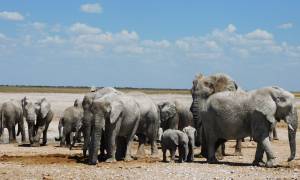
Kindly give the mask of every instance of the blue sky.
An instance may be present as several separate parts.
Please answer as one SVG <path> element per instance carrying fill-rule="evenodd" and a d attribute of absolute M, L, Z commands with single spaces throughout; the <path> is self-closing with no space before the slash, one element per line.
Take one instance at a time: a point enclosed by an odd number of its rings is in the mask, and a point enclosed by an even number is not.
<path fill-rule="evenodd" d="M 227 73 L 245 89 L 252 89 L 272 85 L 277 85 L 289 90 L 300 90 L 300 76 L 298 72 L 300 68 L 300 1 L 260 1 L 256 0 L 248 1 L 187 1 L 144 1 L 133 0 L 129 1 L 63 1 L 11 0 L 0 2 L 0 84 L 40 85 L 107 86 L 169 88 L 190 88 L 195 74 L 202 73 L 206 75 L 221 72 Z"/>

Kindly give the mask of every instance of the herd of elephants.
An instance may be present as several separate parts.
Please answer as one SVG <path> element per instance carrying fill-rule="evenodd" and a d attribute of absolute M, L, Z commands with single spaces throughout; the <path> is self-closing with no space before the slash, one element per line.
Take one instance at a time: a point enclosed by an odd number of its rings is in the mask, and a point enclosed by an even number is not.
<path fill-rule="evenodd" d="M 63 146 L 73 147 L 75 143 L 83 140 L 83 154 L 89 164 L 95 164 L 100 161 L 113 162 L 117 160 L 123 160 L 128 161 L 132 159 L 131 146 L 134 139 L 138 140 L 138 147 L 136 157 L 141 157 L 145 155 L 144 145 L 149 143 L 151 148 L 151 155 L 155 157 L 158 153 L 157 142 L 160 142 L 163 155 L 163 161 L 167 161 L 166 151 L 170 152 L 171 161 L 175 160 L 175 153 L 178 148 L 179 162 L 186 161 L 194 161 L 194 148 L 201 147 L 201 155 L 206 158 L 208 163 L 216 163 L 224 154 L 226 140 L 236 140 L 236 153 L 241 153 L 241 141 L 246 137 L 251 137 L 257 144 L 253 165 L 271 167 L 275 166 L 273 149 L 271 147 L 272 131 L 276 139 L 276 122 L 283 120 L 287 123 L 290 152 L 289 162 L 295 158 L 296 148 L 296 134 L 298 123 L 297 112 L 294 95 L 279 87 L 266 87 L 250 91 L 243 91 L 230 76 L 221 73 L 207 76 L 197 75 L 193 81 L 191 92 L 193 102 L 189 108 L 179 101 L 169 101 L 156 104 L 147 94 L 136 92 L 124 93 L 110 87 L 95 89 L 84 95 L 83 100 L 75 100 L 74 105 L 66 109 L 60 119 L 58 127 L 59 137 L 55 138 Z M 0 121 L 0 136 L 2 136 L 4 128 L 8 129 L 10 143 L 16 142 L 16 135 L 21 134 L 22 143 L 26 141 L 24 119 L 27 123 L 30 146 L 40 146 L 40 140 L 42 136 L 42 145 L 47 144 L 47 130 L 54 114 L 48 101 L 44 98 L 34 102 L 25 97 L 20 100 L 12 100 L 2 103 Z M 267 162 L 262 161 L 264 153 L 266 153 Z M 18 124 L 18 132 L 14 129 Z"/>

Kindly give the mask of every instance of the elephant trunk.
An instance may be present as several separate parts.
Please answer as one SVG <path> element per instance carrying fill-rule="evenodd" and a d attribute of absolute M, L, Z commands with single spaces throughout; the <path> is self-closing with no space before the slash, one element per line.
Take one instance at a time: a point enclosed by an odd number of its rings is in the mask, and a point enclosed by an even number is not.
<path fill-rule="evenodd" d="M 94 127 L 91 140 L 89 155 L 89 164 L 94 165 L 97 163 L 98 159 L 98 152 L 100 147 L 100 143 L 104 127 L 105 122 L 105 118 L 103 114 L 99 113 L 98 113 L 94 115 L 94 121 L 92 126 Z"/>
<path fill-rule="evenodd" d="M 291 113 L 287 118 L 286 121 L 288 124 L 288 136 L 289 140 L 290 150 L 291 153 L 289 158 L 288 159 L 289 162 L 295 158 L 296 150 L 296 135 L 298 124 L 298 118 L 297 111 L 296 107 L 294 107 L 292 112 Z"/>
<path fill-rule="evenodd" d="M 30 144 L 33 144 L 33 137 L 35 136 L 34 127 L 34 123 L 28 123 L 28 132 Z"/>
<path fill-rule="evenodd" d="M 200 146 L 202 142 L 201 134 L 201 129 L 202 123 L 200 115 L 201 115 L 201 111 L 204 111 L 206 106 L 205 107 L 206 99 L 202 99 L 204 98 L 200 96 L 195 96 L 193 99 L 193 101 L 190 109 L 193 115 L 193 124 L 194 124 L 197 131 L 197 136 L 195 141 L 195 145 L 198 146 Z"/>

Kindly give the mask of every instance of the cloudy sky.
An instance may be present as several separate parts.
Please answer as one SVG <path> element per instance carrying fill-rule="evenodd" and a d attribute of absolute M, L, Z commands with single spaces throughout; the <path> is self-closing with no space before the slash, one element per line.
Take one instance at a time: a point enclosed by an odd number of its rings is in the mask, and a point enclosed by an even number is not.
<path fill-rule="evenodd" d="M 300 1 L 262 1 L 258 0 L 246 1 L 218 1 L 214 0 L 206 1 L 178 1 L 170 0 L 162 1 L 158 0 L 144 1 L 137 0 L 123 1 L 112 0 L 106 1 L 66 1 L 10 0 L 0 2 L 0 84 L 39 85 L 65 85 L 137 87 L 172 88 L 190 88 L 194 77 L 196 73 L 210 74 L 221 72 L 229 74 L 245 89 L 252 89 L 272 85 L 278 85 L 289 90 L 300 90 Z"/>

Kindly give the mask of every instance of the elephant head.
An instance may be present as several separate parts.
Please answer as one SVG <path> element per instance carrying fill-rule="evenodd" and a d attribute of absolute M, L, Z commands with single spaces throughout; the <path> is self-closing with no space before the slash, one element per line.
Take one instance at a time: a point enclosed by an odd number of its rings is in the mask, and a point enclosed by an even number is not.
<path fill-rule="evenodd" d="M 161 125 L 161 126 L 164 131 L 167 129 L 178 129 L 178 117 L 176 120 L 175 117 L 177 112 L 176 109 L 176 105 L 174 103 L 168 102 L 164 102 L 158 105 L 160 111 Z"/>
<path fill-rule="evenodd" d="M 216 74 L 208 76 L 205 76 L 201 74 L 198 75 L 197 74 L 195 78 L 193 81 L 193 85 L 191 91 L 193 101 L 191 106 L 190 109 L 193 115 L 193 122 L 198 132 L 199 137 L 196 138 L 196 144 L 199 145 L 201 144 L 201 128 L 200 128 L 202 123 L 201 120 L 201 111 L 205 111 L 206 109 L 206 101 L 212 94 L 224 91 L 236 91 L 238 87 L 232 78 L 225 74 Z"/>
<path fill-rule="evenodd" d="M 287 123 L 288 127 L 288 132 L 289 142 L 291 154 L 288 160 L 290 161 L 294 159 L 295 158 L 296 146 L 296 134 L 298 126 L 298 120 L 297 109 L 295 103 L 295 99 L 294 95 L 289 92 L 284 90 L 284 89 L 277 87 L 271 87 L 269 92 L 272 98 L 272 99 L 276 105 L 275 118 L 278 121 L 283 120 Z"/>
<path fill-rule="evenodd" d="M 41 99 L 36 102 L 35 103 L 30 101 L 27 97 L 24 97 L 21 101 L 22 106 L 24 114 L 24 116 L 26 120 L 28 125 L 28 130 L 29 138 L 31 145 L 33 142 L 33 137 L 36 135 L 37 129 L 41 122 L 39 122 L 39 119 L 43 119 L 47 116 L 51 109 L 51 107 L 49 103 L 47 102 L 45 98 Z"/>

